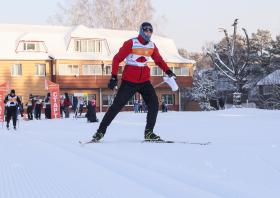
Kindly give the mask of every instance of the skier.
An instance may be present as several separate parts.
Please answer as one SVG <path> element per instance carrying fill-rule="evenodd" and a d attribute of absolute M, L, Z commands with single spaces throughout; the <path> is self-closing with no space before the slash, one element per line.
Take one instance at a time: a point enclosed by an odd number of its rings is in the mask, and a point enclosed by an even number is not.
<path fill-rule="evenodd" d="M 75 117 L 77 117 L 77 111 L 78 105 L 78 101 L 77 97 L 74 97 L 73 100 L 72 110 L 74 111 Z"/>
<path fill-rule="evenodd" d="M 93 98 L 91 102 L 93 109 L 96 110 L 96 101 L 94 97 Z"/>
<path fill-rule="evenodd" d="M 138 102 L 137 97 L 134 103 L 135 105 L 135 113 L 138 113 Z"/>
<path fill-rule="evenodd" d="M 33 94 L 30 94 L 28 100 L 28 101 L 25 106 L 27 106 L 28 121 L 29 120 L 33 120 L 33 109 L 35 102 L 34 104 L 34 99 L 32 95 Z"/>
<path fill-rule="evenodd" d="M 143 103 L 144 107 L 144 113 L 147 113 L 148 109 L 148 108 L 145 102 Z"/>
<path fill-rule="evenodd" d="M 161 100 L 160 100 L 162 103 L 162 113 L 165 112 L 165 105 L 166 103 L 164 98 L 163 96 Z"/>
<path fill-rule="evenodd" d="M 71 104 L 69 97 L 67 92 L 63 93 L 65 94 L 64 104 L 65 114 L 65 118 L 69 118 L 69 107 Z"/>
<path fill-rule="evenodd" d="M 141 114 L 142 112 L 143 103 L 142 98 L 139 103 L 139 114 L 141 110 Z"/>
<path fill-rule="evenodd" d="M 6 125 L 8 130 L 9 128 L 9 123 L 12 116 L 13 118 L 13 124 L 15 131 L 16 129 L 16 120 L 17 122 L 16 112 L 19 105 L 21 105 L 21 102 L 18 96 L 15 95 L 15 90 L 12 89 L 10 93 L 10 94 L 7 95 L 4 101 L 4 102 L 6 105 L 7 112 L 6 117 L 7 125 Z"/>
<path fill-rule="evenodd" d="M 80 117 L 83 111 L 84 103 L 85 105 L 83 98 L 81 98 L 80 101 Z"/>
<path fill-rule="evenodd" d="M 64 96 L 61 96 L 60 103 L 60 117 L 63 118 L 63 111 L 65 114 L 64 105 Z"/>
<path fill-rule="evenodd" d="M 153 130 L 155 125 L 158 112 L 158 98 L 154 89 L 150 81 L 150 70 L 147 64 L 148 59 L 151 57 L 160 68 L 170 77 L 176 78 L 176 76 L 170 69 L 164 61 L 159 52 L 155 44 L 150 40 L 154 29 L 150 23 L 144 22 L 140 27 L 140 33 L 137 38 L 133 38 L 125 42 L 113 59 L 111 78 L 108 84 L 109 89 L 112 90 L 119 84 L 117 78 L 119 65 L 126 57 L 126 64 L 122 76 L 122 82 L 115 99 L 112 105 L 104 116 L 98 130 L 93 136 L 93 141 L 98 141 L 105 136 L 107 128 L 115 117 L 123 107 L 136 92 L 139 92 L 147 104 L 148 106 L 147 122 L 144 133 L 145 139 L 160 140 L 160 137 L 153 133 Z"/>
<path fill-rule="evenodd" d="M 20 106 L 19 104 L 19 108 L 21 116 L 21 117 L 25 116 L 23 115 L 24 111 L 23 106 L 23 100 Z"/>
<path fill-rule="evenodd" d="M 167 102 L 166 104 L 165 102 L 165 112 L 167 112 L 168 106 Z"/>
<path fill-rule="evenodd" d="M 87 107 L 88 110 L 85 116 L 86 118 L 87 116 L 87 121 L 90 122 L 98 122 L 99 121 L 96 116 L 96 112 L 94 108 L 93 108 L 91 104 L 90 103 Z"/>
<path fill-rule="evenodd" d="M 46 110 L 45 114 L 45 118 L 47 119 L 51 119 L 51 100 L 50 93 L 48 93 L 46 98 L 45 99 L 46 107 L 45 112 Z"/>
<path fill-rule="evenodd" d="M 34 117 L 38 120 L 41 120 L 41 109 L 43 108 L 43 104 L 41 98 L 40 100 L 40 95 L 38 95 L 38 96 L 35 103 L 36 105 L 35 110 L 36 108 L 36 117 Z"/>

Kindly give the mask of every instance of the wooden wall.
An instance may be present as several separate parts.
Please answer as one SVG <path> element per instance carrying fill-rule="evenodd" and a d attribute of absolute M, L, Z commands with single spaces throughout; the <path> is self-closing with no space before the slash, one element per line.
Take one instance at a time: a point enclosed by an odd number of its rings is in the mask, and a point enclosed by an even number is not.
<path fill-rule="evenodd" d="M 25 61 L 20 60 L 16 61 L 12 60 L 0 60 L 0 84 L 5 83 L 3 82 L 9 81 L 10 85 L 10 90 L 15 88 L 16 94 L 16 95 L 21 96 L 25 104 L 27 101 L 28 96 L 29 98 L 29 94 L 38 95 L 45 95 L 49 92 L 45 89 L 45 79 L 50 80 L 51 80 L 50 66 L 51 62 L 52 61 L 42 60 L 23 60 Z M 13 63 L 21 64 L 22 70 L 22 76 L 16 77 L 11 77 L 10 64 L 14 64 Z M 35 76 L 35 64 L 45 64 L 46 66 L 46 76 L 42 77 Z"/>
<path fill-rule="evenodd" d="M 60 88 L 80 88 L 78 89 L 86 88 L 107 88 L 108 81 L 110 80 L 111 76 L 112 75 L 105 75 L 105 71 L 103 71 L 103 75 L 82 75 L 82 65 L 85 64 L 99 64 L 97 65 L 103 64 L 102 61 L 87 61 L 67 60 L 55 60 L 54 63 L 56 66 L 56 76 L 52 77 L 52 81 L 60 85 Z M 189 67 L 189 76 L 178 76 L 176 81 L 179 87 L 192 87 L 193 85 L 193 68 L 192 64 L 181 64 L 169 63 L 166 65 L 171 66 L 184 66 Z M 80 65 L 80 74 L 79 76 L 71 75 L 58 75 L 59 73 L 59 64 L 76 64 Z M 162 82 L 163 80 L 164 73 L 163 76 L 151 76 L 150 79 L 152 83 L 154 86 Z M 160 84 L 159 88 L 169 88 L 169 86 L 165 83 L 161 85 Z M 119 75 L 118 79 L 119 85 L 121 82 L 121 75 Z M 106 61 L 106 65 L 110 65 L 113 63 L 111 62 Z M 148 65 L 151 66 L 156 64 L 149 63 Z M 119 65 L 125 65 L 125 62 L 123 62 Z"/>
<path fill-rule="evenodd" d="M 96 95 L 96 106 L 99 112 L 100 110 L 100 89 L 95 88 L 93 89 L 68 89 L 62 88 L 64 89 L 60 89 L 60 95 L 64 95 L 65 91 L 66 92 L 70 95 L 74 95 L 74 93 L 86 93 L 89 95 Z M 173 106 L 168 109 L 172 110 L 170 109 L 177 111 L 179 110 L 179 95 L 178 91 L 173 92 L 170 88 L 166 89 L 162 88 L 156 88 L 156 93 L 158 97 L 158 99 L 161 99 L 162 95 L 165 94 L 174 94 L 174 97 L 175 105 L 171 105 Z M 103 88 L 102 90 L 101 88 L 102 94 L 113 94 L 113 91 L 112 91 L 107 88 L 106 89 Z M 126 111 L 133 111 L 133 106 L 125 106 L 123 110 Z M 108 106 L 102 106 L 102 110 L 103 112 L 106 111 L 107 107 Z M 140 99 L 140 95 L 137 91 L 136 96 L 138 99 Z M 159 108 L 161 111 L 161 102 L 159 102 L 160 107 Z M 116 93 L 117 95 L 117 90 Z"/>

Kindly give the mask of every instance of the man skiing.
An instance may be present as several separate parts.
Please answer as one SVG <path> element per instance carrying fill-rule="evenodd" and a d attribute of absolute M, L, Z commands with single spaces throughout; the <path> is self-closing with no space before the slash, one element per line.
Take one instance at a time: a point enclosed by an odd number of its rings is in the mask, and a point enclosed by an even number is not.
<path fill-rule="evenodd" d="M 160 140 L 160 137 L 153 133 L 153 130 L 155 125 L 158 112 L 158 98 L 154 89 L 150 81 L 150 70 L 147 63 L 151 56 L 157 65 L 170 77 L 176 78 L 176 76 L 167 65 L 159 53 L 158 49 L 154 43 L 150 40 L 153 32 L 153 28 L 151 24 L 145 21 L 140 27 L 139 35 L 137 38 L 133 38 L 125 42 L 113 59 L 111 78 L 108 83 L 108 89 L 113 90 L 118 84 L 117 78 L 119 65 L 126 57 L 126 65 L 122 75 L 122 82 L 115 99 L 112 105 L 103 118 L 98 130 L 93 136 L 93 141 L 98 141 L 105 136 L 107 128 L 115 117 L 123 107 L 136 92 L 139 92 L 147 104 L 148 106 L 147 122 L 144 133 L 144 139 Z"/>
<path fill-rule="evenodd" d="M 9 123 L 12 116 L 13 118 L 13 124 L 15 131 L 16 129 L 16 124 L 17 118 L 16 114 L 18 106 L 22 105 L 21 104 L 21 102 L 18 96 L 15 95 L 15 90 L 11 90 L 10 94 L 7 95 L 4 101 L 7 107 L 7 116 L 6 114 L 7 122 L 7 129 L 9 129 Z"/>
<path fill-rule="evenodd" d="M 48 93 L 46 98 L 45 99 L 46 106 L 45 113 L 45 118 L 47 119 L 51 119 L 51 100 L 50 93 Z"/>
<path fill-rule="evenodd" d="M 33 120 L 33 115 L 32 112 L 33 114 L 33 109 L 35 102 L 34 104 L 34 99 L 32 95 L 33 94 L 30 94 L 28 100 L 28 102 L 26 104 L 27 108 L 28 120 Z"/>
<path fill-rule="evenodd" d="M 43 107 L 42 100 L 40 99 L 40 95 L 39 94 L 36 100 L 35 99 L 36 108 L 35 106 L 36 112 L 36 117 L 34 117 L 38 120 L 41 120 L 41 110 Z"/>

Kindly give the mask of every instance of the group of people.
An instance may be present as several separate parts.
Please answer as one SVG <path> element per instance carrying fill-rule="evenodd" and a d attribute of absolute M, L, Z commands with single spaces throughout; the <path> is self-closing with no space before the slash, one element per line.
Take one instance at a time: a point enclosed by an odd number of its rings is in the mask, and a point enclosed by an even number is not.
<path fill-rule="evenodd" d="M 60 115 L 62 119 L 63 117 L 63 111 L 65 115 L 65 118 L 69 118 L 69 106 L 72 105 L 71 111 L 72 110 L 73 110 L 76 118 L 77 117 L 79 112 L 81 114 L 78 116 L 82 116 L 83 111 L 86 104 L 83 98 L 84 97 L 74 97 L 73 100 L 73 104 L 69 101 L 69 97 L 67 91 L 65 94 L 65 97 L 63 96 L 60 97 Z M 86 118 L 87 116 L 87 121 L 90 122 L 98 122 L 98 120 L 96 114 L 96 102 L 95 98 L 93 98 L 90 104 L 87 105 L 87 112 L 85 115 Z"/>
<path fill-rule="evenodd" d="M 10 93 L 6 96 L 4 100 L 5 108 L 5 115 L 6 113 L 5 119 L 7 123 L 6 127 L 9 129 L 9 124 L 11 119 L 13 119 L 13 126 L 16 130 L 16 125 L 18 114 L 19 112 L 23 118 L 24 114 L 23 103 L 20 99 L 20 97 L 15 94 L 15 90 L 13 88 Z M 27 116 L 26 121 L 33 120 L 33 113 L 36 120 L 41 120 L 41 113 L 44 106 L 43 101 L 40 95 L 34 97 L 31 93 L 25 106 L 27 107 Z M 64 96 L 60 97 L 60 108 L 61 118 L 63 118 L 63 111 L 65 115 L 65 118 L 69 118 L 69 108 L 72 104 L 70 101 L 67 91 L 66 93 L 65 91 Z M 98 122 L 96 115 L 96 101 L 94 97 L 91 102 L 87 107 L 88 110 L 85 116 L 87 117 L 89 122 Z M 45 119 L 51 119 L 51 97 L 49 92 L 44 101 L 46 105 L 45 112 Z M 80 100 L 80 116 L 83 111 L 83 107 L 85 103 L 84 100 Z M 71 108 L 76 112 L 77 104 L 75 109 Z"/>
<path fill-rule="evenodd" d="M 163 96 L 161 100 L 158 101 L 162 102 L 162 112 L 167 112 L 168 108 L 168 105 L 165 99 L 164 98 Z"/>
<path fill-rule="evenodd" d="M 135 113 L 142 113 L 142 109 L 144 108 L 144 113 L 147 113 L 148 109 L 148 107 L 142 99 L 141 98 L 139 102 L 137 98 L 136 98 L 134 102 L 134 107 Z M 162 112 L 167 112 L 168 108 L 168 105 L 164 98 L 163 96 L 161 100 L 158 101 L 162 102 Z"/>
<path fill-rule="evenodd" d="M 36 120 L 41 120 L 41 110 L 43 107 L 43 103 L 40 97 L 40 95 L 34 98 L 32 94 L 30 94 L 28 100 L 28 101 L 25 106 L 27 106 L 28 121 L 29 120 L 33 120 L 33 113 L 34 111 L 34 116 Z M 22 110 L 23 112 L 23 109 Z"/>
<path fill-rule="evenodd" d="M 142 99 L 141 98 L 139 102 L 137 98 L 136 98 L 134 102 L 134 107 L 135 113 L 140 113 L 141 111 L 141 114 L 144 107 L 144 112 L 145 114 L 148 110 L 148 107 Z"/>

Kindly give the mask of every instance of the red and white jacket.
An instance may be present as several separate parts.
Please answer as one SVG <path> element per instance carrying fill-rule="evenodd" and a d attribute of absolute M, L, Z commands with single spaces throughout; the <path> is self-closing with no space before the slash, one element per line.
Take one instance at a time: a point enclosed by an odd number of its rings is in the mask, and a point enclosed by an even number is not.
<path fill-rule="evenodd" d="M 122 76 L 122 80 L 131 81 L 129 82 L 138 83 L 142 83 L 150 80 L 150 68 L 147 66 L 136 66 L 130 65 L 127 63 L 123 72 Z M 112 75 L 117 75 L 118 73 L 119 64 L 132 53 L 134 42 L 133 44 L 133 39 L 129 39 L 131 40 L 126 41 L 120 49 L 118 53 L 114 56 L 112 66 Z M 153 42 L 154 47 L 152 51 L 151 57 L 154 61 L 156 65 L 157 65 L 165 72 L 170 69 L 169 68 L 159 53 L 158 49 L 154 43 Z M 147 62 L 147 60 L 144 56 L 140 56 L 136 61 L 139 63 L 143 63 Z M 139 42 L 143 45 L 148 45 L 142 37 L 140 34 L 137 38 Z"/>

